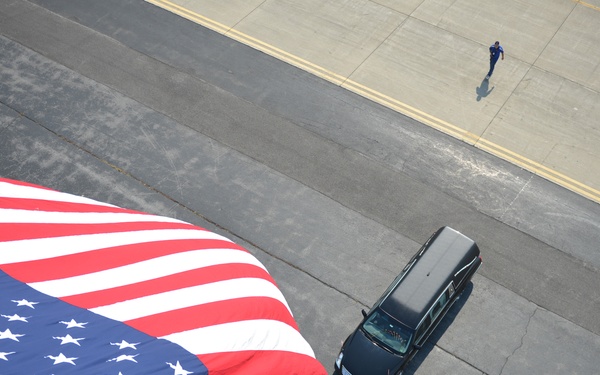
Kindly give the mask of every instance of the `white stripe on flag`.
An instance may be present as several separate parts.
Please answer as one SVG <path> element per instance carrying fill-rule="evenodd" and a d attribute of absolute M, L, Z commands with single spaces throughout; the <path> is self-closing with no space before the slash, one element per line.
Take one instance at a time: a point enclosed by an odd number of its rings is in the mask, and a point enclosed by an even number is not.
<path fill-rule="evenodd" d="M 162 216 L 128 213 L 118 213 L 78 212 L 53 212 L 29 210 L 7 209 L 0 209 L 0 223 L 62 224 L 111 224 L 135 222 L 164 222 L 189 224 L 183 221 Z"/>
<path fill-rule="evenodd" d="M 188 351 L 197 355 L 248 350 L 273 350 L 299 353 L 314 357 L 314 352 L 310 346 L 297 330 L 282 322 L 273 320 L 248 320 L 205 327 L 160 337 L 178 344 Z"/>
<path fill-rule="evenodd" d="M 135 319 L 179 309 L 215 302 L 247 297 L 266 297 L 278 300 L 292 313 L 280 290 L 272 283 L 264 279 L 252 278 L 241 278 L 228 280 L 180 289 L 148 296 L 90 309 L 90 311 L 115 320 L 124 321 Z"/>
<path fill-rule="evenodd" d="M 93 292 L 151 280 L 191 270 L 215 265 L 235 263 L 250 264 L 266 270 L 264 266 L 252 255 L 242 250 L 220 249 L 209 249 L 205 250 L 195 250 L 172 254 L 97 272 L 61 279 L 39 282 L 29 283 L 30 286 L 41 292 L 57 297 L 63 297 Z"/>
<path fill-rule="evenodd" d="M 0 197 L 9 198 L 34 199 L 43 200 L 47 200 L 61 202 L 77 203 L 86 204 L 109 207 L 119 207 L 106 203 L 97 201 L 87 198 L 70 194 L 28 186 L 11 184 L 6 182 L 0 182 Z"/>
<path fill-rule="evenodd" d="M 36 239 L 12 241 L 3 242 L 0 251 L 0 264 L 7 264 L 26 261 L 45 259 L 119 246 L 161 241 L 195 239 L 201 240 L 206 239 L 212 239 L 232 242 L 231 240 L 209 231 L 205 231 L 194 228 L 188 229 L 147 230 L 126 232 L 109 233 Z"/>

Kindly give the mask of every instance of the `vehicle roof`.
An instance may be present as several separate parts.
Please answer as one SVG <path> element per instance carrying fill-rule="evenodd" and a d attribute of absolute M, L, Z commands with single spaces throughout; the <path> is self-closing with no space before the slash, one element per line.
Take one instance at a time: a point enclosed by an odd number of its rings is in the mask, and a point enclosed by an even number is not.
<path fill-rule="evenodd" d="M 479 249 L 474 241 L 455 230 L 449 227 L 442 227 L 434 234 L 417 260 L 398 285 L 382 303 L 381 308 L 409 328 L 416 329 L 423 316 L 431 307 L 435 303 L 437 298 L 454 278 L 456 273 L 471 262 L 475 257 L 479 256 Z"/>

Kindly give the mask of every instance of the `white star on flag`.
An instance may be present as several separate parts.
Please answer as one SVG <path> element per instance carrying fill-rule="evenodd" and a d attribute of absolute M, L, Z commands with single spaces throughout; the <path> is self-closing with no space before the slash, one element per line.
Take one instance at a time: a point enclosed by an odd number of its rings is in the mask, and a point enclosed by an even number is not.
<path fill-rule="evenodd" d="M 8 319 L 8 321 L 19 321 L 28 322 L 27 319 L 31 317 L 22 317 L 16 314 L 15 314 L 11 316 L 7 315 L 0 315 L 3 317 Z"/>
<path fill-rule="evenodd" d="M 187 371 L 182 368 L 179 361 L 178 362 L 177 360 L 176 365 L 174 365 L 168 362 L 166 362 L 173 370 L 174 368 L 174 375 L 185 375 L 192 374 L 192 372 Z"/>
<path fill-rule="evenodd" d="M 115 361 L 116 362 L 120 362 L 126 360 L 138 363 L 137 362 L 134 358 L 140 354 L 136 354 L 134 355 L 121 355 L 115 358 L 109 360 L 106 362 L 111 362 Z"/>
<path fill-rule="evenodd" d="M 61 363 L 69 363 L 73 365 L 75 365 L 74 360 L 78 359 L 76 358 L 78 357 L 67 357 L 62 353 L 61 352 L 58 356 L 54 356 L 50 355 L 43 357 L 45 358 L 49 358 L 53 360 L 54 360 L 54 365 Z"/>
<path fill-rule="evenodd" d="M 74 319 L 70 319 L 72 320 L 68 322 L 64 321 L 60 321 L 60 323 L 65 324 L 67 329 L 76 327 L 79 328 L 85 328 L 84 325 L 88 324 L 87 322 L 83 323 L 76 322 Z"/>
<path fill-rule="evenodd" d="M 62 340 L 61 343 L 61 345 L 71 343 L 81 346 L 78 341 L 81 340 L 85 339 L 83 338 L 74 338 L 68 334 L 66 336 L 60 337 L 53 337 L 53 339 L 57 339 Z"/>
<path fill-rule="evenodd" d="M 0 352 L 0 359 L 2 359 L 6 361 L 8 361 L 7 356 L 8 355 L 16 353 L 14 352 Z"/>
<path fill-rule="evenodd" d="M 10 300 L 13 302 L 17 303 L 17 306 L 27 306 L 33 309 L 35 309 L 33 305 L 40 303 L 38 302 L 31 302 L 24 299 L 20 300 Z"/>
<path fill-rule="evenodd" d="M 7 329 L 3 332 L 0 332 L 0 339 L 10 339 L 15 341 L 19 341 L 18 338 L 24 336 L 24 334 L 14 334 L 9 330 L 11 329 Z"/>
<path fill-rule="evenodd" d="M 131 348 L 135 350 L 137 350 L 136 345 L 140 344 L 139 342 L 137 343 L 128 343 L 127 341 L 123 340 L 119 343 L 112 343 L 111 341 L 110 345 L 117 346 L 119 346 L 119 349 Z"/>

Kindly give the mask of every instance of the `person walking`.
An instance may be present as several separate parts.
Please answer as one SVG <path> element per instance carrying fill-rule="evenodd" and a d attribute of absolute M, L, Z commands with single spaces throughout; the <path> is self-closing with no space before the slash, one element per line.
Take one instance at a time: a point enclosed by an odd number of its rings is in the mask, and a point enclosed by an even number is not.
<path fill-rule="evenodd" d="M 489 47 L 490 55 L 490 69 L 488 73 L 485 78 L 487 81 L 490 78 L 494 70 L 495 65 L 501 55 L 503 61 L 504 59 L 504 51 L 502 47 L 499 42 L 500 41 L 496 41 L 494 44 Z"/>

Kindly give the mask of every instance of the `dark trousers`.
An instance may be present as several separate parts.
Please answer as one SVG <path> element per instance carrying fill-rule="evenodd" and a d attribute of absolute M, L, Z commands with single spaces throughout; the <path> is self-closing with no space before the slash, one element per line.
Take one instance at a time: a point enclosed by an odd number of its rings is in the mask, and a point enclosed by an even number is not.
<path fill-rule="evenodd" d="M 495 65 L 498 60 L 499 59 L 496 59 L 490 58 L 490 69 L 487 75 L 491 77 L 492 74 L 494 70 Z"/>

